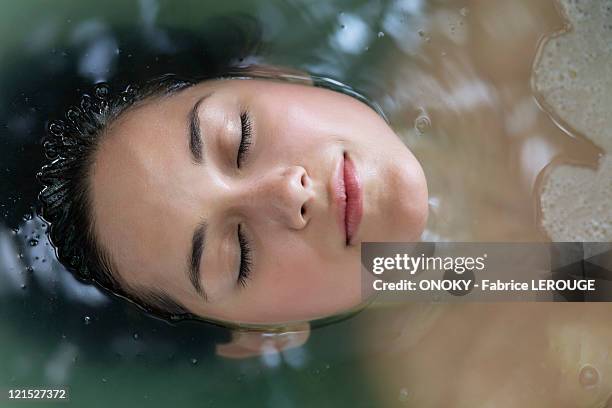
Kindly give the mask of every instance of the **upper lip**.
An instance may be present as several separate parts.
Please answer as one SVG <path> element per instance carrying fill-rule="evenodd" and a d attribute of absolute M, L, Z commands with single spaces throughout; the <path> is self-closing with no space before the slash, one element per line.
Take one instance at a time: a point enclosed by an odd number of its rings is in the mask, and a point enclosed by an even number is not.
<path fill-rule="evenodd" d="M 334 200 L 336 206 L 337 220 L 340 228 L 343 233 L 346 245 L 350 245 L 358 229 L 362 213 L 362 198 L 360 181 L 353 163 L 347 153 L 343 153 L 334 170 L 332 183 Z"/>

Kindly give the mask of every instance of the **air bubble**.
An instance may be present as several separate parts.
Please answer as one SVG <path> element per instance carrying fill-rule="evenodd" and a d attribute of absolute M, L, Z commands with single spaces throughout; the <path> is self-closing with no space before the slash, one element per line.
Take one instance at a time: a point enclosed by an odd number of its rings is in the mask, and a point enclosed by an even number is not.
<path fill-rule="evenodd" d="M 377 35 L 378 38 L 383 38 L 385 35 L 385 33 L 381 31 L 379 31 Z"/>
<path fill-rule="evenodd" d="M 84 316 L 83 321 L 84 319 L 84 323 L 85 325 L 89 325 L 91 322 L 91 318 L 88 316 Z"/>
<path fill-rule="evenodd" d="M 134 333 L 133 335 L 133 339 L 136 340 L 140 339 L 139 338 L 139 334 L 138 333 Z"/>
<path fill-rule="evenodd" d="M 100 84 L 95 87 L 95 93 L 96 97 L 102 100 L 104 100 L 108 98 L 110 94 L 110 89 L 108 85 L 106 84 Z"/>
<path fill-rule="evenodd" d="M 32 240 L 28 240 L 30 241 L 28 242 L 31 247 L 37 246 L 39 242 L 37 239 L 30 239 Z"/>
<path fill-rule="evenodd" d="M 83 110 L 86 111 L 90 110 L 92 106 L 92 100 L 90 95 L 86 94 L 83 94 L 81 98 L 80 105 Z"/>
<path fill-rule="evenodd" d="M 121 93 L 122 99 L 124 102 L 128 102 L 134 99 L 137 89 L 132 85 L 128 85 Z"/>
<path fill-rule="evenodd" d="M 461 16 L 466 17 L 469 13 L 469 9 L 466 7 L 464 7 L 460 9 L 460 12 Z"/>
<path fill-rule="evenodd" d="M 579 381 L 581 385 L 585 388 L 592 388 L 596 386 L 599 382 L 600 375 L 597 369 L 592 366 L 587 364 L 580 369 L 579 376 Z"/>
<path fill-rule="evenodd" d="M 81 114 L 80 110 L 77 108 L 71 107 L 66 113 L 66 118 L 69 120 L 73 122 L 77 122 L 80 120 Z"/>
<path fill-rule="evenodd" d="M 58 137 L 63 135 L 65 129 L 63 123 L 60 121 L 55 121 L 51 122 L 48 129 L 50 134 L 54 136 Z"/>
<path fill-rule="evenodd" d="M 196 365 L 198 362 L 199 361 L 195 358 L 191 358 L 190 362 L 191 362 L 192 365 Z"/>
<path fill-rule="evenodd" d="M 28 287 L 24 284 L 23 283 L 20 287 L 22 288 L 20 289 L 24 289 L 24 290 Z"/>
<path fill-rule="evenodd" d="M 416 131 L 419 135 L 423 135 L 424 134 L 430 129 L 431 125 L 431 121 L 429 117 L 424 113 L 415 118 L 414 127 Z"/>

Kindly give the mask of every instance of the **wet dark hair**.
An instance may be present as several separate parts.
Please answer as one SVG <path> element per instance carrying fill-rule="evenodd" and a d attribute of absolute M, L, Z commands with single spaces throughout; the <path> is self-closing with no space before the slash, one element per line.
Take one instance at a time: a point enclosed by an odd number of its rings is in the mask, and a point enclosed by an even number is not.
<path fill-rule="evenodd" d="M 195 82 L 172 75 L 166 75 L 147 81 L 141 88 L 131 85 L 115 95 L 107 84 L 98 84 L 92 94 L 82 94 L 79 106 L 73 106 L 66 111 L 65 120 L 53 120 L 48 127 L 48 135 L 43 142 L 45 154 L 51 162 L 43 167 L 37 178 L 46 186 L 39 195 L 42 205 L 42 215 L 50 224 L 50 239 L 56 247 L 59 260 L 73 272 L 80 280 L 96 284 L 134 302 L 153 314 L 172 318 L 189 313 L 181 304 L 162 292 L 149 289 L 128 287 L 118 276 L 116 267 L 106 249 L 99 244 L 95 232 L 95 219 L 92 213 L 90 175 L 95 154 L 109 126 L 128 110 L 143 101 L 156 97 L 167 96 L 191 86 Z"/>

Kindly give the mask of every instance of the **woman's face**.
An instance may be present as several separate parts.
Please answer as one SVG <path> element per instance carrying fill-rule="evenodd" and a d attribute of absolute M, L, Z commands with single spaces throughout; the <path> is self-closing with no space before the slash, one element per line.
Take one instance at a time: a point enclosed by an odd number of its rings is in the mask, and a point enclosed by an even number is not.
<path fill-rule="evenodd" d="M 235 80 L 206 81 L 167 97 L 154 98 L 124 113 L 108 130 L 95 157 L 91 179 L 95 230 L 101 245 L 107 250 L 122 280 L 135 290 L 149 289 L 166 293 L 193 313 L 202 317 L 247 323 L 274 323 L 313 319 L 340 312 L 361 303 L 360 242 L 365 241 L 410 241 L 419 239 L 427 217 L 427 187 L 420 164 L 380 116 L 365 104 L 345 95 L 320 88 L 262 80 Z"/>

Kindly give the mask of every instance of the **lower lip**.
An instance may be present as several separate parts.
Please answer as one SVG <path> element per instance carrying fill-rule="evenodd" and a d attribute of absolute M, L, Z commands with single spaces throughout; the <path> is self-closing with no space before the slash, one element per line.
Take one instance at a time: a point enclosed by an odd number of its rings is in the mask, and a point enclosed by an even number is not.
<path fill-rule="evenodd" d="M 363 210 L 362 203 L 361 184 L 355 167 L 349 156 L 345 154 L 344 165 L 344 180 L 346 195 L 345 222 L 345 226 L 347 238 L 347 244 L 350 245 L 358 230 L 362 215 Z"/>

